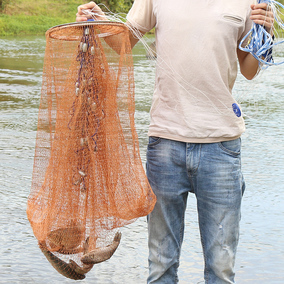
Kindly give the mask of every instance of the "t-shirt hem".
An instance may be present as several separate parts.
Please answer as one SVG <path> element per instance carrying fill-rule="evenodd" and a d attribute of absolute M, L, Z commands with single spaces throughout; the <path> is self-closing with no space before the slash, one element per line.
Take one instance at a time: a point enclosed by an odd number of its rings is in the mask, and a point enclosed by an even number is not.
<path fill-rule="evenodd" d="M 150 131 L 148 133 L 149 138 L 151 136 L 153 136 L 158 137 L 166 139 L 173 140 L 181 142 L 190 143 L 214 143 L 228 141 L 237 139 L 241 137 L 241 134 L 240 134 L 236 136 L 232 136 L 228 137 L 224 136 L 220 137 L 186 137 L 173 135 L 156 132 Z"/>

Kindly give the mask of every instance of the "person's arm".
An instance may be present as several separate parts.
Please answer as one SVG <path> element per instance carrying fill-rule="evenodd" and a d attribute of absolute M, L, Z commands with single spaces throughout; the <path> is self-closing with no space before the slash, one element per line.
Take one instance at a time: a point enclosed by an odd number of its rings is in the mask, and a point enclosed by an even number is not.
<path fill-rule="evenodd" d="M 104 13 L 101 9 L 95 2 L 92 1 L 88 3 L 78 6 L 78 11 L 76 15 L 76 22 L 80 22 L 85 21 L 92 18 L 92 16 L 93 15 L 84 13 L 83 10 L 90 10 L 91 12 L 96 14 L 96 16 L 94 20 L 103 21 L 108 21 L 108 20 Z M 116 49 L 115 46 L 120 46 L 119 42 L 121 37 L 117 36 L 116 37 L 112 37 L 111 36 L 112 40 L 107 40 L 108 45 Z M 139 38 L 136 38 L 132 33 L 130 29 L 129 36 L 130 41 L 132 49 L 139 40 Z M 139 31 L 142 37 L 145 34 L 141 31 Z M 118 50 L 115 51 L 119 52 Z"/>
<path fill-rule="evenodd" d="M 274 18 L 273 13 L 266 3 L 260 3 L 262 4 L 251 5 L 251 17 L 250 15 L 251 20 L 255 22 L 257 24 L 263 25 L 270 34 L 273 35 L 273 28 Z M 258 60 L 254 58 L 251 54 L 240 50 L 241 49 L 237 49 L 237 53 L 241 72 L 244 77 L 250 80 L 254 78 L 254 77 L 257 73 L 259 68 L 259 64 Z"/>

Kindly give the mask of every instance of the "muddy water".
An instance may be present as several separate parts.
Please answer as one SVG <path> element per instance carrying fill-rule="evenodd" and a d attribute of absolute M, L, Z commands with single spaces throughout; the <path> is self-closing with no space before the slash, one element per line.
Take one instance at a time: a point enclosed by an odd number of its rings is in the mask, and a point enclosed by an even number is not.
<path fill-rule="evenodd" d="M 65 279 L 52 268 L 38 248 L 37 243 L 25 214 L 27 199 L 30 190 L 41 80 L 45 42 L 43 37 L 0 38 L 0 216 L 0 283 L 73 283 L 73 280 Z M 236 267 L 238 283 L 256 283 L 269 284 L 284 283 L 284 208 L 283 204 L 284 194 L 284 78 L 284 66 L 269 68 L 254 81 L 248 82 L 240 77 L 236 85 L 235 94 L 241 103 L 246 116 L 247 130 L 243 136 L 243 170 L 247 186 L 243 202 L 242 227 Z M 136 284 L 145 283 L 147 275 L 147 231 L 145 218 L 141 218 L 131 225 L 123 228 L 123 238 L 120 246 L 111 260 L 96 266 L 81 283 L 118 284 L 123 283 Z M 145 57 L 145 52 L 140 44 L 134 50 L 136 85 L 136 125 L 140 141 L 141 155 L 144 163 L 147 138 L 147 126 L 149 122 L 149 112 L 154 79 L 154 67 Z M 186 229 L 180 265 L 180 283 L 203 283 L 203 261 L 198 229 L 194 196 L 190 196 L 186 218 Z"/>

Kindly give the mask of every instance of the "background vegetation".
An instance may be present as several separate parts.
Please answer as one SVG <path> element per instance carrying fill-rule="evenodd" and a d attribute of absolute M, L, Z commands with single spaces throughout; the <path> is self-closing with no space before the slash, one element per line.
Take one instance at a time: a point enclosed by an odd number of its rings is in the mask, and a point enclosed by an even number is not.
<path fill-rule="evenodd" d="M 0 36 L 15 35 L 44 34 L 46 30 L 53 26 L 66 23 L 74 22 L 78 5 L 86 3 L 92 0 L 0 0 Z M 101 0 L 96 3 L 103 3 L 111 12 L 127 12 L 133 3 L 133 0 Z"/>
<path fill-rule="evenodd" d="M 47 29 L 56 25 L 73 22 L 75 21 L 75 16 L 78 5 L 86 3 L 92 0 L 0 0 L 0 36 L 26 34 L 24 35 L 35 34 L 44 34 Z M 97 3 L 103 3 L 111 12 L 122 12 L 127 13 L 131 6 L 134 0 L 96 0 Z M 284 0 L 278 0 L 278 2 L 284 4 Z"/>

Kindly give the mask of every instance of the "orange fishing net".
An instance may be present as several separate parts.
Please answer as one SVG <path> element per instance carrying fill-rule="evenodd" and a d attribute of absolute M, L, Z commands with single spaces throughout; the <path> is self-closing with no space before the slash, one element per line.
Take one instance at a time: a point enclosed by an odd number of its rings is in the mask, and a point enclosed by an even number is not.
<path fill-rule="evenodd" d="M 133 65 L 128 30 L 123 24 L 110 22 L 86 22 L 63 25 L 52 28 L 46 32 L 46 46 L 41 97 L 31 193 L 28 200 L 27 215 L 42 252 L 58 272 L 71 279 L 83 279 L 94 264 L 106 260 L 113 254 L 119 243 L 121 235 L 116 229 L 132 222 L 137 218 L 146 215 L 153 209 L 156 199 L 149 185 L 140 159 L 138 140 L 134 122 L 134 90 Z"/>

